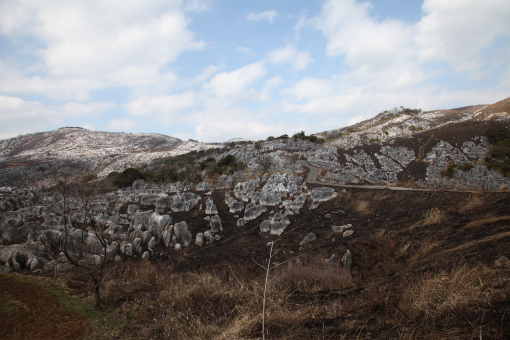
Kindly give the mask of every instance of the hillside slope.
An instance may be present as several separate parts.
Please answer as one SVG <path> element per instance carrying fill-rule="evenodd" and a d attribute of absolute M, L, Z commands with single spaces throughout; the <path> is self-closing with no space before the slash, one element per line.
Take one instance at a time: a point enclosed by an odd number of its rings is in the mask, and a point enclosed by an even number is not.
<path fill-rule="evenodd" d="M 48 132 L 23 135 L 13 138 L 0 141 L 0 172 L 3 178 L 0 185 L 13 185 L 12 181 L 21 177 L 30 178 L 32 183 L 38 182 L 41 178 L 50 181 L 54 179 L 90 173 L 103 177 L 113 171 L 121 171 L 129 167 L 138 166 L 152 162 L 156 158 L 172 156 L 181 154 L 196 150 L 202 150 L 218 146 L 190 140 L 185 142 L 173 137 L 159 134 L 136 134 L 92 131 L 80 128 L 67 127 Z"/>

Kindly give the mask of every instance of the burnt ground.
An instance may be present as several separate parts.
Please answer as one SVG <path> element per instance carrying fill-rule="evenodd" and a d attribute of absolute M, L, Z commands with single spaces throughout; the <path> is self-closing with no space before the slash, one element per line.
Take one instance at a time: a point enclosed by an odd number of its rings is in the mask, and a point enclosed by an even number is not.
<path fill-rule="evenodd" d="M 91 333 L 91 326 L 87 317 L 76 313 L 65 308 L 58 300 L 55 295 L 43 288 L 32 283 L 18 279 L 13 276 L 4 275 L 0 275 L 0 303 L 2 306 L 0 316 L 0 338 L 7 340 L 23 340 L 27 339 L 50 340 L 56 339 L 60 340 L 75 339 Z"/>
<path fill-rule="evenodd" d="M 464 265 L 473 266 L 480 264 L 494 269 L 495 260 L 503 256 L 510 257 L 510 192 L 409 191 L 375 190 L 359 188 L 336 188 L 340 195 L 310 211 L 308 201 L 299 215 L 288 216 L 292 223 L 280 238 L 259 232 L 260 223 L 278 211 L 276 207 L 242 227 L 236 227 L 237 217 L 230 213 L 225 203 L 225 190 L 216 190 L 212 195 L 219 211 L 224 230 L 218 234 L 223 237 L 218 241 L 200 248 L 192 245 L 179 251 L 159 246 L 150 261 L 162 272 L 212 271 L 224 276 L 226 280 L 232 280 L 232 267 L 246 277 L 260 278 L 265 272 L 254 263 L 267 264 L 269 249 L 266 244 L 277 239 L 279 252 L 273 260 L 282 263 L 298 256 L 304 261 L 318 259 L 322 261 L 334 254 L 340 259 L 348 248 L 353 255 L 352 284 L 348 289 L 315 293 L 296 292 L 289 298 L 288 304 L 298 306 L 322 305 L 324 312 L 304 321 L 310 334 L 306 336 L 302 329 L 296 330 L 296 339 L 313 339 L 321 330 L 333 338 L 339 334 L 364 338 L 395 338 L 394 319 L 409 321 L 399 306 L 403 290 L 420 277 L 451 271 Z M 489 311 L 484 311 L 482 322 L 492 325 L 491 338 L 510 339 L 510 324 L 508 317 L 510 302 L 510 284 L 506 284 L 504 298 Z M 195 208 L 191 213 L 172 214 L 174 222 L 187 221 L 194 235 L 208 229 L 208 221 L 204 220 L 204 213 Z M 443 325 L 437 327 L 452 327 L 465 330 L 480 322 L 482 311 L 475 315 L 458 315 L 455 325 Z M 355 234 L 346 238 L 332 231 L 331 226 L 350 223 Z M 343 304 L 346 315 L 330 317 L 326 311 L 332 304 Z M 316 234 L 318 240 L 300 247 L 303 237 L 312 232 Z M 507 283 L 510 278 L 510 269 L 498 270 L 497 276 Z M 287 326 L 279 326 L 272 330 L 273 334 L 290 334 Z M 433 211 L 439 212 L 440 219 L 426 220 Z M 423 324 L 421 331 L 426 334 L 430 331 Z M 201 193 L 203 207 L 207 197 Z"/>
<path fill-rule="evenodd" d="M 216 190 L 212 194 L 223 224 L 220 241 L 198 247 L 193 244 L 179 251 L 159 245 L 152 254 L 150 264 L 159 274 L 200 273 L 212 272 L 232 284 L 234 272 L 244 280 L 259 280 L 265 273 L 255 262 L 266 264 L 269 253 L 268 242 L 277 240 L 278 253 L 272 260 L 278 262 L 291 261 L 299 257 L 300 261 L 322 261 L 334 254 L 340 259 L 348 248 L 352 254 L 352 281 L 347 288 L 316 291 L 295 290 L 286 301 L 285 306 L 299 315 L 305 311 L 314 310 L 299 320 L 299 325 L 287 320 L 269 325 L 270 338 L 303 339 L 379 338 L 384 339 L 412 338 L 425 339 L 444 338 L 471 339 L 476 337 L 482 324 L 484 338 L 510 339 L 510 268 L 495 267 L 495 261 L 502 256 L 510 257 L 510 192 L 411 191 L 378 190 L 359 188 L 336 188 L 338 197 L 320 204 L 316 210 L 309 210 L 309 200 L 299 214 L 289 216 L 291 223 L 281 237 L 260 233 L 259 224 L 281 209 L 275 207 L 242 227 L 236 227 L 237 218 L 224 203 L 226 190 Z M 444 320 L 440 318 L 426 321 L 411 315 L 404 299 L 406 289 L 431 276 L 450 272 L 462 266 L 488 268 L 492 274 L 488 278 L 480 274 L 480 280 L 490 299 L 490 307 L 457 311 Z M 166 286 L 147 283 L 136 291 L 111 293 L 107 299 L 107 307 L 121 310 L 138 298 L 140 320 L 128 324 L 123 339 L 146 339 L 147 329 L 159 328 L 167 309 L 159 303 L 159 294 Z M 205 213 L 196 207 L 191 212 L 171 213 L 174 222 L 187 221 L 194 236 L 209 229 L 209 221 L 204 220 Z M 76 272 L 68 275 L 68 286 L 75 294 L 90 297 L 91 283 L 85 274 Z M 147 267 L 138 255 L 132 258 L 125 257 L 119 266 L 110 268 L 104 287 L 111 286 L 117 276 L 137 265 Z M 59 308 L 43 298 L 40 304 L 32 294 L 30 301 L 37 303 L 35 310 L 41 309 L 45 313 L 55 313 L 59 319 L 62 312 L 51 312 L 44 308 Z M 331 230 L 331 226 L 352 224 L 353 235 L 345 238 Z M 10 320 L 11 329 L 25 329 L 19 326 L 27 321 L 26 316 Z M 311 244 L 300 245 L 303 237 L 312 232 L 318 237 Z M 258 338 L 259 328 L 246 331 L 249 339 Z M 26 332 L 38 330 L 36 320 L 33 327 L 26 328 Z M 206 193 L 197 193 L 202 196 L 201 203 L 205 208 Z M 495 286 L 499 295 L 493 302 L 492 294 Z M 147 298 L 141 299 L 142 290 Z M 153 339 L 173 338 L 162 336 Z"/>

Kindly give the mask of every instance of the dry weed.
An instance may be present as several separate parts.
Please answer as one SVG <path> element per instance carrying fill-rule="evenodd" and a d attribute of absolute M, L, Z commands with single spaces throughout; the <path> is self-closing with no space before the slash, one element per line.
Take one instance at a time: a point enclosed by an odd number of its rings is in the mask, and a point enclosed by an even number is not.
<path fill-rule="evenodd" d="M 510 222 L 510 216 L 503 216 L 499 217 L 493 217 L 480 220 L 472 221 L 465 225 L 462 229 L 463 230 L 477 229 L 483 226 L 501 222 Z"/>
<path fill-rule="evenodd" d="M 313 293 L 326 290 L 338 290 L 350 286 L 352 277 L 345 269 L 335 266 L 328 265 L 321 259 L 315 259 L 305 263 L 300 263 L 293 264 L 284 269 L 276 279 L 275 287 L 279 290 L 283 290 L 287 292 L 298 291 L 300 292 Z"/>
<path fill-rule="evenodd" d="M 427 226 L 440 223 L 445 220 L 445 213 L 440 210 L 437 208 L 432 208 L 425 213 L 425 216 L 421 223 L 422 226 Z"/>
<path fill-rule="evenodd" d="M 451 270 L 427 275 L 406 288 L 399 303 L 399 307 L 410 321 L 417 322 L 426 322 L 434 328 L 438 325 L 450 325 L 449 329 L 454 329 L 450 326 L 459 320 L 466 320 L 472 328 L 466 331 L 473 333 L 482 332 L 479 318 L 492 303 L 502 303 L 500 292 L 495 292 L 491 284 L 496 274 L 495 270 L 479 265 L 472 267 L 464 265 Z M 499 300 L 495 301 L 490 298 L 496 295 Z M 488 326 L 486 331 L 494 332 Z M 508 302 L 506 295 L 503 304 Z"/>
<path fill-rule="evenodd" d="M 354 209 L 357 213 L 361 215 L 365 215 L 369 213 L 370 212 L 369 207 L 369 202 L 365 200 L 359 200 L 361 201 L 357 201 L 354 206 Z"/>
<path fill-rule="evenodd" d="M 485 202 L 483 198 L 479 195 L 474 195 L 476 196 L 471 197 L 465 201 L 460 202 L 458 212 L 462 214 L 464 214 L 468 213 L 477 208 L 484 206 Z"/>

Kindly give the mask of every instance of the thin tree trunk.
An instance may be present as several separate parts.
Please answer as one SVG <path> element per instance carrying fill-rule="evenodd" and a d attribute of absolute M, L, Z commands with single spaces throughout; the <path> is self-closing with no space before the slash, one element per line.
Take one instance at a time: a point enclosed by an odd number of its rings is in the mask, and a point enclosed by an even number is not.
<path fill-rule="evenodd" d="M 95 284 L 94 287 L 94 295 L 93 293 L 94 299 L 94 309 L 98 309 L 98 308 L 100 304 L 100 284 Z"/>

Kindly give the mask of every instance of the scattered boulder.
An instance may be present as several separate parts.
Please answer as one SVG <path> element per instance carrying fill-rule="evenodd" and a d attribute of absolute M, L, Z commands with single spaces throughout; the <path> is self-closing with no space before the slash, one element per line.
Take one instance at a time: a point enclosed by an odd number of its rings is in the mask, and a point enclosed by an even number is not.
<path fill-rule="evenodd" d="M 255 219 L 261 215 L 262 213 L 267 211 L 267 208 L 263 205 L 257 205 L 254 203 L 249 203 L 245 208 L 245 213 L 244 220 L 247 221 Z"/>
<path fill-rule="evenodd" d="M 244 204 L 241 202 L 234 202 L 230 207 L 229 213 L 234 213 L 242 211 L 244 208 Z"/>
<path fill-rule="evenodd" d="M 343 236 L 344 238 L 352 235 L 354 232 L 353 230 L 347 230 L 343 232 Z"/>
<path fill-rule="evenodd" d="M 204 238 L 206 242 L 206 244 L 210 244 L 214 242 L 214 236 L 212 231 L 210 230 L 208 230 L 204 232 Z"/>
<path fill-rule="evenodd" d="M 300 245 L 304 245 L 316 240 L 316 235 L 313 233 L 308 233 L 310 234 L 306 235 L 300 243 Z"/>
<path fill-rule="evenodd" d="M 212 217 L 210 223 L 210 227 L 212 232 L 215 233 L 222 231 L 223 229 L 220 217 L 217 215 L 216 215 Z"/>
<path fill-rule="evenodd" d="M 350 251 L 348 250 L 346 250 L 346 252 L 342 258 L 343 267 L 349 272 L 351 271 L 352 263 L 352 255 Z"/>
<path fill-rule="evenodd" d="M 261 233 L 268 232 L 271 230 L 271 225 L 270 220 L 265 220 L 261 223 L 260 228 Z"/>
<path fill-rule="evenodd" d="M 345 224 L 347 225 L 339 226 L 332 226 L 331 228 L 334 232 L 341 233 L 342 233 L 347 229 L 351 228 L 353 226 L 350 224 Z"/>
<path fill-rule="evenodd" d="M 136 190 L 139 190 L 143 189 L 146 183 L 145 180 L 141 179 L 136 179 L 132 184 L 132 188 Z"/>
<path fill-rule="evenodd" d="M 313 199 L 312 205 L 309 209 L 314 209 L 318 206 L 320 202 L 324 202 L 329 200 L 337 196 L 338 196 L 338 194 L 333 188 L 327 187 L 320 187 L 312 189 L 311 196 Z"/>
<path fill-rule="evenodd" d="M 187 246 L 187 245 L 191 244 L 192 240 L 192 235 L 187 223 L 186 224 L 185 220 L 174 225 L 174 234 L 176 238 L 176 242 L 181 245 Z"/>
<path fill-rule="evenodd" d="M 286 215 L 281 213 L 276 213 L 270 220 L 271 227 L 270 234 L 272 235 L 276 235 L 280 236 L 286 228 L 290 223 L 290 221 Z"/>
<path fill-rule="evenodd" d="M 195 241 L 195 245 L 199 246 L 200 247 L 204 244 L 205 240 L 204 238 L 204 234 L 202 233 L 198 233 L 196 236 Z"/>
<path fill-rule="evenodd" d="M 212 198 L 208 198 L 206 202 L 206 206 L 205 213 L 210 215 L 214 214 L 218 214 L 218 211 L 216 206 Z"/>
<path fill-rule="evenodd" d="M 337 266 L 339 264 L 339 260 L 337 259 L 335 254 L 333 254 L 329 259 L 325 259 L 325 263 L 332 266 Z"/>
<path fill-rule="evenodd" d="M 274 206 L 282 202 L 282 200 L 281 195 L 273 192 L 266 192 L 268 193 L 263 193 L 260 199 L 260 204 L 268 206 Z"/>

